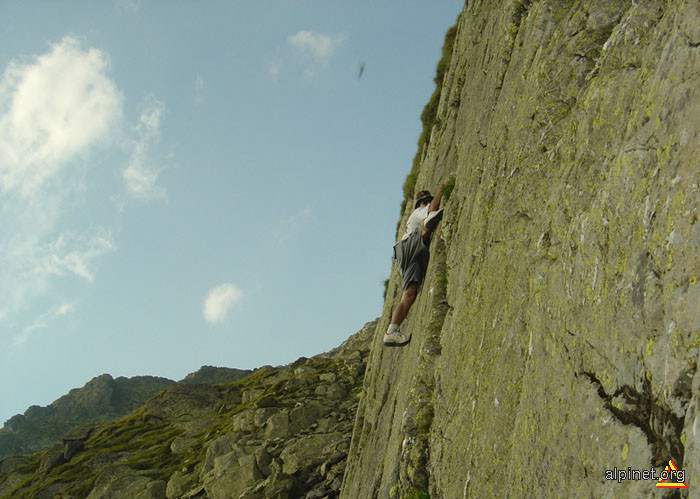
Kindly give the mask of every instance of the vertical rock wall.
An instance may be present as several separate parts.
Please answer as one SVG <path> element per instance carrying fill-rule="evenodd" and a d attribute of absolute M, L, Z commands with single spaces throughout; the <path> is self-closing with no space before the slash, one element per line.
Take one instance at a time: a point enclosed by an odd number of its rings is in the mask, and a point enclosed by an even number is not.
<path fill-rule="evenodd" d="M 421 164 L 416 189 L 435 189 L 439 182 L 454 175 L 455 187 L 445 206 L 446 215 L 433 241 L 427 280 L 404 326 L 414 334 L 411 344 L 402 348 L 383 348 L 380 339 L 400 294 L 400 278 L 393 268 L 387 298 L 371 353 L 342 491 L 343 497 L 434 497 L 659 496 L 652 481 L 606 482 L 606 469 L 662 469 L 671 458 L 685 472 L 690 494 L 700 492 L 700 377 L 696 371 L 700 338 L 700 20 L 700 3 L 696 0 L 655 1 L 469 0 L 460 16 L 451 64 L 443 86 L 437 120 Z"/>

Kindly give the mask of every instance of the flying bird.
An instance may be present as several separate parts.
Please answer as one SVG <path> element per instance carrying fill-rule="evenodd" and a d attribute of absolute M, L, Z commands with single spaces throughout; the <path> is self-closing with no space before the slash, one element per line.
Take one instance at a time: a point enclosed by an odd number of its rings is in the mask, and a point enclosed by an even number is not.
<path fill-rule="evenodd" d="M 360 66 L 358 74 L 358 81 L 362 76 L 365 68 L 365 64 L 363 61 L 360 65 Z"/>

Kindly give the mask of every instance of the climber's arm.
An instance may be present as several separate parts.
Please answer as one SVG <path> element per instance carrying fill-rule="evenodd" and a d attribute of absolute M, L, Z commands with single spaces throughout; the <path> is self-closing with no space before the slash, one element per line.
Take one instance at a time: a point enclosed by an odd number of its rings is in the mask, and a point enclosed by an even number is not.
<path fill-rule="evenodd" d="M 438 210 L 440 206 L 443 190 L 443 185 L 440 185 L 440 186 L 437 191 L 435 196 L 431 202 L 429 210 L 430 212 Z"/>

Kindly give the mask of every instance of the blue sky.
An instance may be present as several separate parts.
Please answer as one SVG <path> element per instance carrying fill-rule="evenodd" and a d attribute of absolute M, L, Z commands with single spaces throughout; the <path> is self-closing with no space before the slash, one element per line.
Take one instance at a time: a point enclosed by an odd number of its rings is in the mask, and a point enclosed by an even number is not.
<path fill-rule="evenodd" d="M 282 364 L 329 350 L 382 312 L 382 281 L 388 276 L 404 178 L 409 170 L 420 131 L 419 115 L 434 87 L 432 80 L 445 30 L 454 23 L 463 3 L 459 0 L 435 2 L 399 1 L 367 2 L 303 1 L 159 2 L 0 1 L 0 423 L 33 404 L 45 405 L 102 372 L 117 376 L 153 375 L 179 379 L 203 365 L 245 368 Z"/>

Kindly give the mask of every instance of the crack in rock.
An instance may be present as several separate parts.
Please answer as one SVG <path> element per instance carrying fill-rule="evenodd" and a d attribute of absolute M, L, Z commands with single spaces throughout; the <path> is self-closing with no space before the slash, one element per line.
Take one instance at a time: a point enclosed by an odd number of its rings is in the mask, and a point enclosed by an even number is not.
<path fill-rule="evenodd" d="M 678 417 L 669 409 L 660 403 L 652 394 L 650 380 L 645 377 L 643 381 L 644 389 L 641 393 L 634 387 L 627 385 L 620 386 L 612 395 L 607 393 L 595 373 L 583 371 L 582 374 L 588 378 L 590 382 L 596 386 L 599 397 L 604 401 L 604 405 L 618 421 L 625 425 L 632 425 L 638 428 L 644 433 L 651 448 L 652 456 L 652 465 L 656 467 L 664 467 L 671 458 L 681 468 L 685 449 L 680 439 L 683 430 L 685 417 Z"/>

